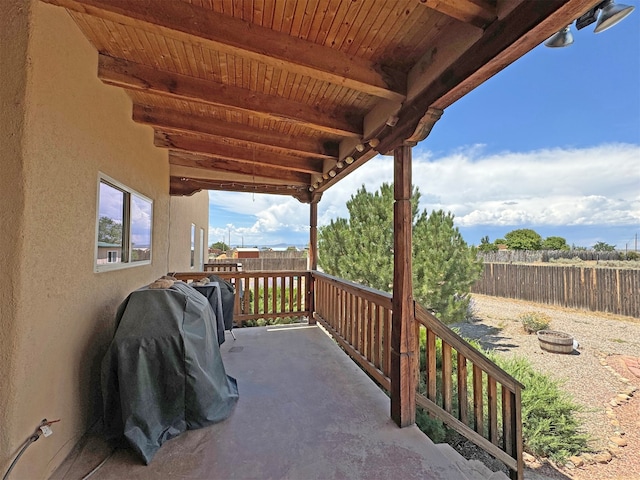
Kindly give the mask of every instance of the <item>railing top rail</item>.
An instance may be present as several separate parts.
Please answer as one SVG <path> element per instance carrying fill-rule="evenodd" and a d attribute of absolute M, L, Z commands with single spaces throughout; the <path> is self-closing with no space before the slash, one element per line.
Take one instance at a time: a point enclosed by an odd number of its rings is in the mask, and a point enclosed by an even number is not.
<path fill-rule="evenodd" d="M 371 300 L 379 304 L 383 307 L 390 309 L 392 308 L 392 295 L 388 293 L 368 287 L 321 272 L 315 270 L 310 273 L 315 277 L 319 278 L 335 285 L 351 293 Z"/>
<path fill-rule="evenodd" d="M 436 317 L 418 303 L 414 301 L 415 309 L 415 317 L 417 321 L 433 331 L 441 338 L 472 362 L 480 367 L 503 385 L 514 392 L 518 389 L 524 389 L 523 385 L 479 351 L 472 346 L 465 340 L 456 334 Z"/>
<path fill-rule="evenodd" d="M 273 277 L 284 276 L 305 276 L 311 273 L 307 270 L 284 270 L 280 271 L 270 270 L 265 270 L 263 271 L 217 271 L 187 272 L 171 272 L 168 274 L 174 276 L 179 279 L 184 278 L 192 279 L 207 277 L 214 275 L 221 277 L 244 278 L 248 278 L 269 276 Z"/>

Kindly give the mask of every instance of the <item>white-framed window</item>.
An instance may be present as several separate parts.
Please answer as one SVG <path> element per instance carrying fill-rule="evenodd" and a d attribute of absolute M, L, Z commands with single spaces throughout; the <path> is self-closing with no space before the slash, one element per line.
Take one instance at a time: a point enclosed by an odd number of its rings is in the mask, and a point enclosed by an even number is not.
<path fill-rule="evenodd" d="M 196 225 L 192 223 L 191 226 L 190 235 L 190 266 L 192 270 L 195 266 L 195 252 L 196 230 Z"/>
<path fill-rule="evenodd" d="M 119 269 L 151 263 L 152 245 L 153 201 L 147 197 L 135 191 L 115 180 L 101 173 L 98 180 L 98 203 L 96 225 L 96 239 L 95 272 Z"/>
<path fill-rule="evenodd" d="M 204 272 L 204 263 L 206 257 L 207 259 L 207 255 L 205 252 L 206 247 L 204 239 L 204 229 L 200 227 L 199 232 L 199 269 Z"/>

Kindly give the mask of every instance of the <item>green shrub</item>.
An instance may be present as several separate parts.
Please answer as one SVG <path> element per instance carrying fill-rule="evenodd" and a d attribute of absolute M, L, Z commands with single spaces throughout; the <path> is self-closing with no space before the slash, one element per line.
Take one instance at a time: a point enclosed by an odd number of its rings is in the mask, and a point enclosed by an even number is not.
<path fill-rule="evenodd" d="M 447 429 L 442 421 L 429 415 L 428 413 L 420 408 L 416 408 L 416 424 L 420 430 L 424 433 L 435 443 L 442 443 L 446 441 L 447 435 Z"/>
<path fill-rule="evenodd" d="M 524 331 L 529 334 L 535 333 L 541 330 L 545 330 L 549 327 L 551 320 L 548 315 L 540 312 L 531 311 L 520 314 L 518 318 L 522 324 Z"/>
<path fill-rule="evenodd" d="M 498 360 L 499 365 L 523 384 L 525 388 L 522 393 L 523 440 L 526 451 L 539 456 L 548 457 L 557 462 L 564 462 L 569 456 L 579 454 L 588 450 L 588 436 L 582 432 L 576 414 L 582 410 L 581 406 L 573 402 L 569 395 L 561 390 L 557 381 L 548 376 L 535 371 L 529 361 L 523 358 L 514 358 L 506 360 Z"/>
<path fill-rule="evenodd" d="M 639 253 L 635 251 L 627 251 L 625 255 L 625 259 L 629 261 L 635 261 L 640 260 L 640 253 Z"/>

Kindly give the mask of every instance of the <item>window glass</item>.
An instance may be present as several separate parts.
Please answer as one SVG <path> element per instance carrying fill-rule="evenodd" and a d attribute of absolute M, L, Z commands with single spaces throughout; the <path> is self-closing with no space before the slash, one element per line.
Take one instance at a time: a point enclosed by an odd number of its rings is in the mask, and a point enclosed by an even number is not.
<path fill-rule="evenodd" d="M 132 193 L 131 198 L 131 262 L 151 260 L 151 242 L 152 220 L 152 202 Z"/>
<path fill-rule="evenodd" d="M 120 263 L 124 249 L 123 240 L 123 223 L 125 199 L 124 192 L 104 182 L 100 182 L 99 201 L 97 251 L 97 264 L 116 263 Z"/>
<path fill-rule="evenodd" d="M 195 265 L 195 246 L 196 226 L 195 224 L 191 224 L 190 251 L 190 265 L 192 269 Z"/>
<path fill-rule="evenodd" d="M 147 198 L 108 177 L 101 175 L 99 181 L 97 231 L 96 254 L 96 271 L 111 270 L 139 264 L 151 263 L 152 227 L 153 202 Z"/>
<path fill-rule="evenodd" d="M 200 227 L 199 234 L 199 240 L 200 244 L 199 253 L 199 266 L 200 270 L 204 270 L 204 262 L 206 257 L 207 259 L 206 249 L 205 251 L 206 247 L 204 240 L 204 229 Z"/>

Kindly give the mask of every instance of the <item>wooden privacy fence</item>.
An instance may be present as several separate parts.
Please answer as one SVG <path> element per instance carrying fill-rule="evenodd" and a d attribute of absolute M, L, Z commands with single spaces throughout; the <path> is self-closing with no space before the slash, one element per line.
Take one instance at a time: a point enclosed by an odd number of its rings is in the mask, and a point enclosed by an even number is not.
<path fill-rule="evenodd" d="M 420 386 L 416 399 L 418 405 L 506 464 L 510 469 L 512 478 L 523 478 L 521 399 L 522 385 L 419 305 L 414 304 L 416 335 L 425 337 L 419 357 Z M 388 294 L 318 272 L 313 272 L 315 299 L 315 319 L 326 328 L 347 353 L 385 389 L 390 390 L 392 296 Z"/>
<path fill-rule="evenodd" d="M 485 295 L 519 299 L 535 302 L 611 313 L 640 318 L 640 269 L 625 269 L 546 265 L 530 265 L 490 263 L 484 265 L 484 275 L 472 288 L 472 292 Z"/>

